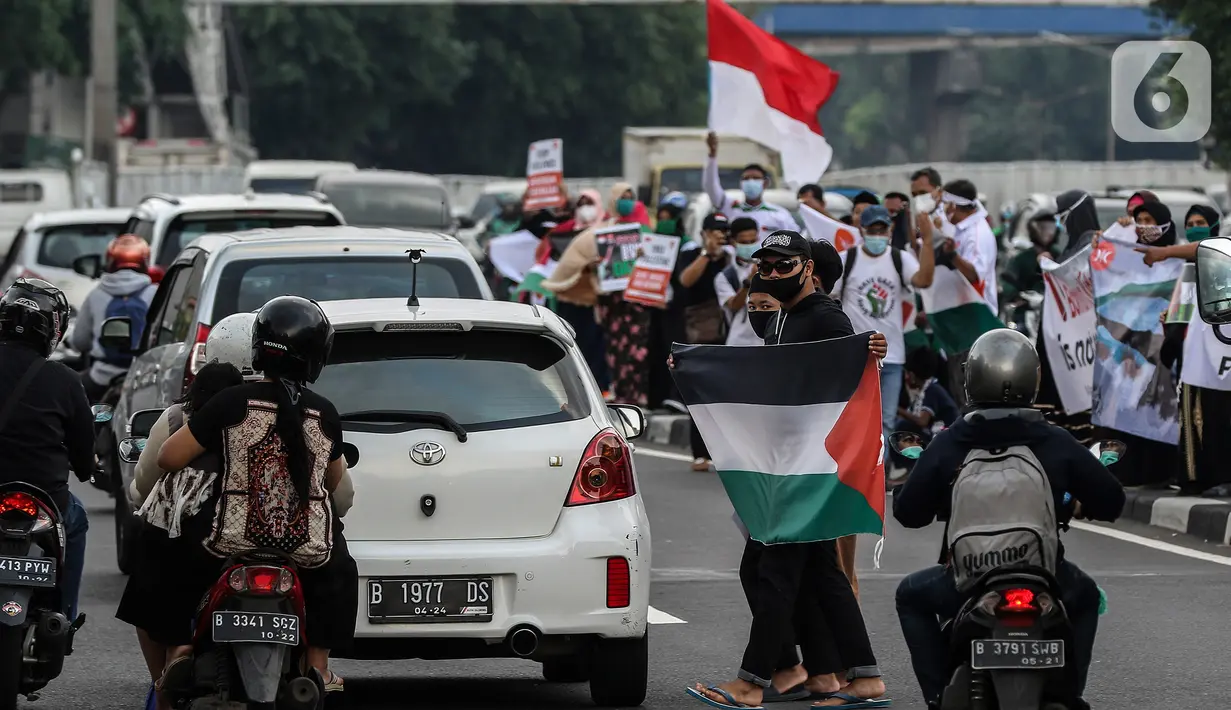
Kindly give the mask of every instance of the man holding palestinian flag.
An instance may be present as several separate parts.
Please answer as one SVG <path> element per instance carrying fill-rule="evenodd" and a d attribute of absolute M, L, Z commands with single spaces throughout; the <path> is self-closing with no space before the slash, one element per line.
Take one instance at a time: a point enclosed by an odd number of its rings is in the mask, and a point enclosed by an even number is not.
<path fill-rule="evenodd" d="M 856 335 L 840 305 L 814 288 L 811 244 L 797 232 L 782 230 L 768 235 L 755 255 L 763 287 L 783 305 L 766 330 L 766 347 L 675 345 L 671 362 L 676 384 L 708 448 L 728 496 L 749 534 L 739 572 L 754 616 L 737 681 L 686 689 L 692 697 L 718 708 L 756 708 L 766 701 L 817 698 L 816 707 L 881 708 L 890 704 L 854 591 L 838 563 L 835 539 L 859 533 L 883 534 L 885 489 L 880 421 L 879 359 L 886 354 L 887 342 L 879 332 Z M 816 376 L 818 362 L 826 365 L 826 377 Z M 805 650 L 802 664 L 794 651 L 797 643 Z M 844 670 L 844 684 L 834 676 Z"/>

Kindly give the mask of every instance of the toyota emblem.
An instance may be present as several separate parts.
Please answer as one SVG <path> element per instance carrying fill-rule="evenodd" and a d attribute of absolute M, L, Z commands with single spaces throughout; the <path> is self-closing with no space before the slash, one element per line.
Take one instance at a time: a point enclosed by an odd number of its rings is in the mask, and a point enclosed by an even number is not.
<path fill-rule="evenodd" d="M 445 450 L 443 446 L 436 442 L 428 441 L 415 444 L 410 451 L 410 456 L 415 462 L 425 466 L 434 465 L 442 461 L 445 456 Z"/>

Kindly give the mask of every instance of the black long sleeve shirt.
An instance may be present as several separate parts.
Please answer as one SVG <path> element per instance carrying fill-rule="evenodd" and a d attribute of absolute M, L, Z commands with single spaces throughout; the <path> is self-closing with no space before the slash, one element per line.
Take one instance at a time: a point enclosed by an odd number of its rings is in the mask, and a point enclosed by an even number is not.
<path fill-rule="evenodd" d="M 94 432 L 91 408 L 79 376 L 61 363 L 47 361 L 28 386 L 0 433 L 0 483 L 19 481 L 38 486 L 48 493 L 61 511 L 66 510 L 69 501 L 68 476 L 71 468 L 80 478 L 88 479 L 94 468 Z M 5 403 L 30 365 L 44 359 L 35 349 L 20 343 L 0 342 L 0 403 Z"/>

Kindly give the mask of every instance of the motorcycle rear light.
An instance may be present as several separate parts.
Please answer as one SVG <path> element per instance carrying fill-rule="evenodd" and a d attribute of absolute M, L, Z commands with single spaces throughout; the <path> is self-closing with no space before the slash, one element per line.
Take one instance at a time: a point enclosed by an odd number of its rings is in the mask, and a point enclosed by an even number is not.
<path fill-rule="evenodd" d="M 247 590 L 247 577 L 245 573 L 245 569 L 241 567 L 236 567 L 231 572 L 228 578 L 228 584 L 232 590 L 239 592 L 243 592 Z"/>
<path fill-rule="evenodd" d="M 53 526 L 52 518 L 47 508 L 31 495 L 23 492 L 9 492 L 0 497 L 0 516 L 8 516 L 12 514 L 28 518 L 35 518 L 35 524 L 30 528 L 30 532 L 40 532 Z"/>
<path fill-rule="evenodd" d="M 605 429 L 597 434 L 586 447 L 565 503 L 566 507 L 613 501 L 631 497 L 635 492 L 632 468 L 632 457 L 628 445 L 611 429 Z"/>
<path fill-rule="evenodd" d="M 1003 604 L 999 607 L 1001 611 L 1012 612 L 1034 612 L 1039 610 L 1034 604 L 1035 596 L 1034 592 L 1028 589 L 1009 589 L 1001 593 Z"/>
<path fill-rule="evenodd" d="M 608 608 L 624 608 L 630 606 L 630 587 L 631 581 L 629 563 L 627 559 L 622 557 L 607 558 L 607 570 L 606 603 Z"/>
<path fill-rule="evenodd" d="M 245 568 L 247 587 L 248 593 L 261 594 L 274 594 L 279 592 L 285 570 L 279 567 L 254 566 Z"/>

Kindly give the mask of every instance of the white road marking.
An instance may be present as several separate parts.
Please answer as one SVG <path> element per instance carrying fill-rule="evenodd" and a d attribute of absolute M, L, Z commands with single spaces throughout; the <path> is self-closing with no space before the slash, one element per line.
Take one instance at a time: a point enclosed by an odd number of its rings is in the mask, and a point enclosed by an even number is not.
<path fill-rule="evenodd" d="M 637 446 L 634 450 L 634 454 L 643 454 L 648 456 L 670 460 L 686 462 L 690 463 L 694 460 L 692 456 L 673 452 L 647 448 Z"/>
<path fill-rule="evenodd" d="M 686 624 L 686 621 L 650 606 L 648 609 L 648 623 L 656 625 L 679 624 Z"/>
<path fill-rule="evenodd" d="M 1142 546 L 1194 559 L 1231 567 L 1231 558 L 1152 539 L 1120 530 L 1077 521 L 1071 521 L 1071 527 Z"/>

